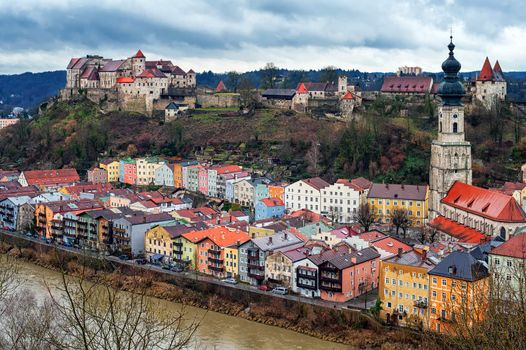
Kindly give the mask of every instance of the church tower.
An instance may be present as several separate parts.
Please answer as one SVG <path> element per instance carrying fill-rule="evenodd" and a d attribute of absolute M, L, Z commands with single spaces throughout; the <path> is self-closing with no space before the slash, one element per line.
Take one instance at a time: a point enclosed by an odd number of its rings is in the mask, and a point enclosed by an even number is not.
<path fill-rule="evenodd" d="M 442 100 L 438 112 L 438 138 L 432 142 L 431 151 L 429 207 L 431 220 L 440 214 L 440 200 L 445 197 L 452 184 L 457 180 L 468 184 L 472 183 L 471 156 L 471 144 L 465 140 L 464 127 L 464 107 L 461 102 L 461 98 L 465 93 L 464 88 L 458 77 L 458 73 L 462 65 L 455 59 L 453 51 L 455 47 L 451 40 L 449 46 L 449 57 L 442 63 L 442 69 L 445 74 L 444 80 L 439 87 L 438 94 Z"/>

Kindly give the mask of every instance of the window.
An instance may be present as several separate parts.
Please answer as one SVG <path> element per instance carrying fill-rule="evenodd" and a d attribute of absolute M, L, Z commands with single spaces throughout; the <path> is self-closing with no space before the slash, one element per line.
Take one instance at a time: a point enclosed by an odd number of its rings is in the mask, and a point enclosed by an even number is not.
<path fill-rule="evenodd" d="M 446 286 L 447 284 L 446 280 L 445 279 L 442 279 L 441 283 L 442 281 L 442 286 Z"/>
<path fill-rule="evenodd" d="M 385 278 L 385 283 L 388 284 L 389 284 L 389 278 Z"/>
<path fill-rule="evenodd" d="M 437 282 L 437 280 L 434 276 L 432 279 L 432 284 L 436 284 Z"/>
<path fill-rule="evenodd" d="M 459 123 L 455 122 L 453 124 L 453 133 L 457 133 L 458 131 L 458 124 Z"/>
<path fill-rule="evenodd" d="M 512 266 L 512 261 L 510 260 L 507 261 L 507 266 L 510 267 Z"/>
<path fill-rule="evenodd" d="M 387 302 L 387 307 L 390 308 L 392 307 L 391 302 Z"/>

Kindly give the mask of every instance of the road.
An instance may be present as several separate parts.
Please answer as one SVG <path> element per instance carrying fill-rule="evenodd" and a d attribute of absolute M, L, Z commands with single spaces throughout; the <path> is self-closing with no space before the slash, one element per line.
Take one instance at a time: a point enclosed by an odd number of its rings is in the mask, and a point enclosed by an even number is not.
<path fill-rule="evenodd" d="M 55 244 L 51 244 L 37 238 L 28 236 L 19 232 L 15 232 L 0 230 L 3 234 L 17 237 L 43 245 L 70 252 L 75 254 L 87 256 L 98 259 L 103 259 L 114 264 L 127 265 L 146 270 L 151 270 L 174 276 L 232 288 L 248 291 L 252 293 L 264 294 L 268 295 L 270 292 L 261 291 L 256 287 L 243 283 L 233 284 L 229 284 L 210 276 L 205 275 L 195 272 L 177 272 L 163 269 L 159 266 L 150 264 L 141 265 L 132 260 L 122 260 L 115 256 L 102 254 L 98 252 L 82 249 L 78 249 Z M 349 309 L 359 311 L 370 308 L 375 305 L 377 294 L 377 289 L 367 293 L 367 296 L 363 295 L 344 303 L 336 303 L 318 299 L 309 298 L 298 295 L 289 294 L 285 295 L 272 294 L 273 297 L 290 300 L 332 309 Z"/>

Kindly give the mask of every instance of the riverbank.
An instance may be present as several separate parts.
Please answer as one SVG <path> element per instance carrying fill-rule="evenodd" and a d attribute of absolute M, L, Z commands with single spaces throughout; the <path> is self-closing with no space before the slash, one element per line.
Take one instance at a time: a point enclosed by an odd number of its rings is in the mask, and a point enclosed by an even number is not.
<path fill-rule="evenodd" d="M 321 307 L 273 297 L 269 295 L 253 294 L 218 285 L 212 285 L 194 280 L 178 278 L 153 271 L 146 271 L 129 266 L 116 265 L 90 257 L 78 255 L 31 242 L 19 238 L 0 243 L 0 251 L 43 267 L 92 280 L 96 280 L 117 289 L 129 291 L 137 287 L 137 283 L 146 288 L 150 296 L 221 313 L 268 325 L 280 327 L 327 341 L 350 345 L 358 348 L 399 349 L 417 348 L 421 338 L 415 333 L 401 329 L 385 329 L 369 316 L 353 310 L 333 310 Z"/>

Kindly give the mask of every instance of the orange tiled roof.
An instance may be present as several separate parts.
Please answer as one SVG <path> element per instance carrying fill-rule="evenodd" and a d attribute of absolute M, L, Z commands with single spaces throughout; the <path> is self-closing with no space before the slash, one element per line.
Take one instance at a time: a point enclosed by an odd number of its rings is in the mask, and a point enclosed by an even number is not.
<path fill-rule="evenodd" d="M 495 248 L 491 252 L 491 254 L 513 257 L 517 258 L 526 259 L 526 233 L 520 233 L 508 239 L 509 240 Z"/>
<path fill-rule="evenodd" d="M 265 198 L 260 201 L 268 207 L 283 206 L 284 204 L 282 200 L 278 198 Z"/>
<path fill-rule="evenodd" d="M 441 202 L 445 204 L 495 221 L 504 222 L 526 222 L 526 215 L 520 207 L 513 197 L 502 193 L 490 190 L 456 181 Z"/>
<path fill-rule="evenodd" d="M 201 240 L 207 238 L 214 242 L 217 245 L 221 247 L 226 247 L 239 243 L 241 244 L 251 239 L 246 233 L 238 229 L 229 227 L 222 226 L 218 226 L 202 231 L 206 236 L 202 236 Z"/>
<path fill-rule="evenodd" d="M 116 82 L 119 83 L 132 83 L 136 80 L 135 79 L 134 77 L 120 77 L 116 79 Z"/>
<path fill-rule="evenodd" d="M 346 100 L 350 100 L 354 99 L 354 98 L 353 94 L 349 91 L 347 91 L 345 95 L 342 96 L 342 99 Z"/>
<path fill-rule="evenodd" d="M 54 170 L 38 170 L 24 171 L 23 173 L 28 184 L 29 185 L 44 185 L 63 184 L 76 182 L 80 181 L 79 175 L 75 169 L 58 169 Z"/>
<path fill-rule="evenodd" d="M 377 240 L 373 242 L 371 242 L 371 245 L 377 248 L 381 249 L 390 253 L 394 254 L 398 253 L 398 249 L 400 248 L 405 252 L 410 251 L 412 248 L 408 245 L 398 240 L 393 237 L 388 236 Z"/>
<path fill-rule="evenodd" d="M 469 227 L 448 219 L 443 216 L 438 216 L 429 223 L 429 226 L 434 228 L 447 234 L 452 237 L 456 238 L 459 242 L 464 243 L 473 243 L 478 244 L 489 240 L 489 237 L 478 231 Z"/>

